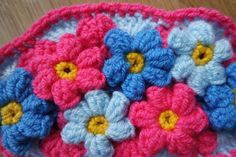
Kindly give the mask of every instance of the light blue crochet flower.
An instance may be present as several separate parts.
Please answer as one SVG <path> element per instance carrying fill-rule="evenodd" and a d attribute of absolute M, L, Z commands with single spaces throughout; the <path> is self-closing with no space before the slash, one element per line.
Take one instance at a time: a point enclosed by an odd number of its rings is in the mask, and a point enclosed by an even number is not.
<path fill-rule="evenodd" d="M 105 44 L 109 49 L 112 56 L 110 59 L 106 60 L 103 69 L 103 71 L 106 77 L 108 85 L 114 89 L 122 90 L 122 91 L 129 99 L 134 100 L 141 100 L 146 86 L 150 85 L 165 86 L 170 83 L 172 78 L 170 72 L 169 72 L 173 65 L 175 61 L 175 57 L 171 49 L 163 48 L 161 39 L 160 34 L 156 30 L 152 29 L 145 30 L 140 32 L 133 38 L 123 31 L 119 29 L 111 29 L 106 35 L 104 40 Z"/>
<path fill-rule="evenodd" d="M 236 133 L 235 128 L 236 130 L 236 77 L 236 63 L 234 63 L 229 66 L 226 68 L 227 81 L 225 84 L 219 85 L 213 85 L 209 87 L 206 91 L 206 94 L 204 98 L 206 104 L 204 106 L 209 118 L 210 123 L 215 130 L 220 131 L 230 131 Z"/>
<path fill-rule="evenodd" d="M 233 52 L 229 40 L 225 38 L 219 39 L 215 36 L 214 28 L 209 24 L 203 21 L 198 20 L 190 23 L 187 28 L 180 29 L 179 27 L 174 28 L 169 35 L 168 40 L 168 45 L 174 50 L 178 57 L 177 56 L 176 62 L 171 72 L 174 78 L 178 81 L 183 81 L 186 79 L 188 84 L 197 94 L 202 96 L 205 92 L 205 88 L 210 85 L 217 85 L 221 84 L 225 82 L 225 71 L 223 67 L 220 63 L 232 57 Z"/>
<path fill-rule="evenodd" d="M 71 144 L 78 144 L 84 141 L 87 152 L 87 156 L 96 157 L 110 157 L 114 154 L 114 149 L 110 140 L 115 141 L 120 141 L 128 138 L 134 136 L 135 132 L 134 128 L 126 116 L 129 104 L 129 100 L 120 92 L 113 92 L 113 96 L 110 98 L 104 91 L 98 90 L 93 91 L 89 92 L 84 96 L 85 100 L 80 102 L 74 109 L 71 109 L 64 112 L 64 117 L 68 122 L 63 129 L 61 135 L 64 142 Z"/>
<path fill-rule="evenodd" d="M 53 124 L 54 120 L 56 116 L 56 109 L 54 105 L 50 104 L 45 101 L 40 99 L 33 94 L 31 84 L 31 75 L 23 69 L 17 68 L 14 72 L 9 75 L 6 79 L 0 81 L 0 100 L 1 134 L 2 141 L 4 147 L 14 154 L 22 156 L 26 154 L 27 152 L 38 139 L 41 139 L 48 135 Z"/>

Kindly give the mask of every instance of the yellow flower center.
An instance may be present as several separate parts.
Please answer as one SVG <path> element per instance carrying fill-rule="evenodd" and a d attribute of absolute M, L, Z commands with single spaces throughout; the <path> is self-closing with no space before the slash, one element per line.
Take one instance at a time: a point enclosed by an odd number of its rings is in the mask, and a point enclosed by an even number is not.
<path fill-rule="evenodd" d="M 95 117 L 91 117 L 88 122 L 87 125 L 87 130 L 95 135 L 98 134 L 105 134 L 106 131 L 109 123 L 108 122 L 104 116 L 93 116 Z"/>
<path fill-rule="evenodd" d="M 63 61 L 55 65 L 55 69 L 56 73 L 60 78 L 64 79 L 68 79 L 72 80 L 76 78 L 77 73 L 78 69 L 76 65 L 70 62 L 65 62 Z"/>
<path fill-rule="evenodd" d="M 1 124 L 4 125 L 11 125 L 15 124 L 19 121 L 22 116 L 23 113 L 22 110 L 21 104 L 18 103 L 13 101 L 14 102 L 11 102 L 4 106 L 0 109 L 1 118 L 2 118 Z"/>
<path fill-rule="evenodd" d="M 126 57 L 127 57 L 127 59 L 131 66 L 130 68 L 130 72 L 133 73 L 137 73 L 141 72 L 144 66 L 144 61 L 145 63 L 143 55 L 137 52 L 131 52 L 129 53 L 128 53 Z"/>
<path fill-rule="evenodd" d="M 174 129 L 178 120 L 178 118 L 179 118 L 177 114 L 170 110 L 165 110 L 167 111 L 162 112 L 159 117 L 159 122 L 162 129 L 169 131 Z"/>
<path fill-rule="evenodd" d="M 192 58 L 195 62 L 196 65 L 204 65 L 208 63 L 208 62 L 212 60 L 213 56 L 213 47 L 208 47 L 201 44 L 198 44 L 198 45 L 194 50 L 192 54 Z"/>

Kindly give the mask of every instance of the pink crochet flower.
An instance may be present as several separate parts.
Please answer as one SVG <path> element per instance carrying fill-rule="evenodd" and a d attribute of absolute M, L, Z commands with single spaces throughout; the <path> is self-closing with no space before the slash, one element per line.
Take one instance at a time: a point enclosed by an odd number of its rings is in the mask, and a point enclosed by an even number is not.
<path fill-rule="evenodd" d="M 77 30 L 77 36 L 71 34 L 67 34 L 61 37 L 58 43 L 50 41 L 38 41 L 33 49 L 30 49 L 29 52 L 22 55 L 19 62 L 19 66 L 21 66 L 32 73 L 35 77 L 33 83 L 34 91 L 38 97 L 48 100 L 54 100 L 61 110 L 64 110 L 74 106 L 78 102 L 79 102 L 82 94 L 90 90 L 99 89 L 105 86 L 105 77 L 100 70 L 103 65 L 105 57 L 107 57 L 107 52 L 103 43 L 103 38 L 106 32 L 114 26 L 114 25 L 111 19 L 104 15 L 99 15 L 94 18 L 90 17 L 83 20 L 80 23 Z"/>
<path fill-rule="evenodd" d="M 168 150 L 171 154 L 182 156 L 193 156 L 197 150 L 196 146 L 198 142 L 197 136 L 208 126 L 208 120 L 206 115 L 202 109 L 196 105 L 195 96 L 193 92 L 187 85 L 179 83 L 174 85 L 173 89 L 167 88 L 150 87 L 147 91 L 147 101 L 136 102 L 131 106 L 129 115 L 132 123 L 140 129 L 139 141 L 140 147 L 145 154 L 151 155 L 155 154 L 159 152 L 166 146 Z"/>
<path fill-rule="evenodd" d="M 52 131 L 51 135 L 41 141 L 40 146 L 40 150 L 41 148 L 42 154 L 46 157 L 82 157 L 85 155 L 86 151 L 83 145 L 84 144 L 77 145 L 73 145 L 65 144 L 62 140 L 60 135 L 60 131 L 53 130 L 55 131 Z"/>

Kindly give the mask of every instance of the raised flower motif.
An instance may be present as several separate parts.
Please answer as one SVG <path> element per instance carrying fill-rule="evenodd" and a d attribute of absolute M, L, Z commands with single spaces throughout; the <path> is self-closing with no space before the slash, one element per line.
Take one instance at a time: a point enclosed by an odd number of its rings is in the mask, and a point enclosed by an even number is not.
<path fill-rule="evenodd" d="M 170 49 L 164 48 L 162 47 L 162 43 L 160 35 L 156 30 L 145 30 L 140 32 L 134 37 L 129 36 L 127 33 L 119 29 L 113 29 L 108 32 L 105 37 L 105 44 L 109 49 L 111 54 L 111 58 L 105 61 L 103 71 L 106 77 L 108 85 L 113 88 L 121 90 L 129 99 L 134 100 L 140 100 L 142 97 L 145 90 L 146 86 L 151 85 L 164 86 L 168 85 L 171 81 L 171 76 L 169 72 L 173 65 L 175 60 L 175 56 Z"/>
<path fill-rule="evenodd" d="M 212 25 L 211 25 L 206 22 L 198 20 L 190 23 L 187 27 L 182 29 L 178 27 L 174 28 L 169 35 L 168 39 L 168 43 L 169 47 L 173 49 L 177 56 L 176 62 L 171 72 L 174 78 L 178 81 L 182 81 L 187 80 L 188 85 L 198 94 L 202 96 L 205 94 L 205 89 L 210 85 L 216 85 L 221 84 L 225 82 L 225 68 L 220 64 L 228 59 L 230 59 L 233 53 L 229 40 L 225 38 L 218 39 Z"/>
<path fill-rule="evenodd" d="M 103 38 L 106 32 L 113 27 L 113 23 L 111 19 L 104 15 L 99 15 L 94 18 L 85 18 L 79 23 L 76 35 L 68 34 L 63 35 L 57 43 L 52 41 L 38 41 L 33 49 L 29 50 L 29 52 L 22 55 L 19 62 L 19 65 L 25 68 L 35 75 L 33 82 L 34 91 L 38 97 L 48 100 L 53 100 L 59 107 L 62 111 L 76 105 L 80 100 L 82 95 L 88 91 L 104 87 L 105 83 L 105 77 L 101 71 L 107 52 L 103 43 Z"/>
<path fill-rule="evenodd" d="M 16 155 L 23 156 L 31 147 L 35 140 L 43 138 L 48 135 L 55 119 L 56 115 L 56 109 L 54 105 L 50 104 L 45 101 L 40 99 L 34 95 L 32 90 L 31 83 L 31 75 L 27 72 L 21 68 L 17 68 L 7 79 L 0 81 L 0 93 L 1 91 L 0 99 L 1 135 L 3 146 L 11 152 Z"/>
<path fill-rule="evenodd" d="M 233 63 L 226 68 L 226 73 L 227 79 L 226 83 L 225 83 L 221 85 L 213 85 L 207 88 L 206 93 L 204 97 L 205 103 L 205 109 L 208 115 L 211 126 L 217 131 L 226 131 L 235 132 L 236 126 L 236 74 L 236 63 Z"/>
<path fill-rule="evenodd" d="M 139 138 L 139 142 L 140 148 L 143 152 L 149 156 L 158 153 L 166 147 L 170 153 L 181 156 L 191 156 L 196 153 L 198 149 L 196 145 L 198 140 L 196 137 L 202 133 L 202 131 L 206 129 L 208 125 L 208 120 L 206 115 L 202 109 L 197 106 L 194 93 L 187 85 L 178 83 L 174 85 L 173 90 L 168 87 L 164 88 L 160 88 L 154 86 L 147 89 L 147 101 L 136 102 L 132 104 L 130 109 L 129 116 L 132 122 L 140 131 Z"/>
<path fill-rule="evenodd" d="M 65 111 L 64 116 L 68 122 L 63 129 L 61 135 L 64 142 L 70 144 L 78 144 L 84 141 L 87 152 L 87 156 L 105 157 L 103 156 L 110 157 L 114 154 L 114 149 L 110 140 L 115 141 L 120 141 L 128 138 L 134 136 L 134 128 L 126 116 L 129 104 L 129 100 L 120 92 L 113 92 L 113 96 L 110 98 L 104 91 L 98 90 L 93 91 L 89 92 L 85 95 L 85 100 L 81 101 L 79 105 L 72 109 Z"/>

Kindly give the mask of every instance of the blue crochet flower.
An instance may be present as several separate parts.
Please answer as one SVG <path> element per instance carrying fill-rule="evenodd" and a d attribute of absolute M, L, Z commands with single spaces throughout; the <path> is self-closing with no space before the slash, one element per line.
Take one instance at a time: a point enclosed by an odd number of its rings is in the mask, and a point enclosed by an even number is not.
<path fill-rule="evenodd" d="M 170 83 L 172 78 L 169 72 L 173 65 L 175 61 L 175 57 L 171 49 L 162 48 L 162 43 L 160 35 L 156 30 L 151 29 L 139 32 L 135 37 L 131 37 L 125 32 L 119 29 L 111 29 L 106 35 L 104 40 L 105 44 L 109 49 L 112 56 L 110 59 L 106 60 L 103 69 L 105 75 L 109 86 L 122 91 L 129 99 L 134 100 L 141 100 L 146 86 L 150 85 L 165 86 Z"/>
<path fill-rule="evenodd" d="M 206 91 L 206 95 L 204 97 L 205 102 L 205 106 L 204 106 L 209 118 L 209 120 L 213 128 L 218 131 L 223 131 L 221 130 L 229 131 L 233 131 L 236 133 L 235 131 L 236 127 L 236 79 L 236 63 L 232 63 L 234 64 L 229 65 L 226 69 L 227 80 L 225 84 L 219 85 L 213 85 L 209 87 Z"/>
<path fill-rule="evenodd" d="M 48 135 L 53 124 L 54 120 L 56 116 L 55 110 L 55 106 L 52 104 L 48 104 L 47 102 L 40 99 L 33 94 L 31 86 L 31 75 L 27 72 L 21 68 L 17 68 L 14 72 L 9 75 L 5 80 L 0 81 L 0 100 L 1 134 L 3 145 L 7 149 L 14 154 L 22 156 L 26 154 L 28 150 L 32 147 L 32 144 L 36 142 L 37 139 L 40 139 Z"/>
<path fill-rule="evenodd" d="M 198 21 L 190 22 L 187 28 L 181 28 L 177 27 L 173 29 L 169 35 L 168 40 L 168 45 L 174 50 L 178 57 L 177 58 L 174 66 L 171 72 L 174 78 L 178 81 L 183 81 L 187 80 L 188 85 L 199 95 L 203 96 L 205 92 L 206 87 L 210 85 L 217 85 L 221 84 L 225 82 L 225 70 L 220 63 L 232 57 L 233 52 L 230 43 L 228 39 L 224 38 L 219 39 L 214 31 L 213 26 L 203 21 Z"/>
<path fill-rule="evenodd" d="M 83 141 L 87 150 L 87 156 L 100 157 L 110 157 L 114 154 L 114 149 L 110 140 L 116 141 L 120 141 L 128 138 L 134 136 L 135 132 L 135 129 L 126 116 L 129 104 L 129 100 L 120 92 L 113 92 L 113 96 L 111 98 L 103 91 L 99 90 L 95 90 L 87 93 L 85 96 L 85 100 L 80 102 L 74 109 L 71 109 L 64 112 L 64 117 L 68 122 L 63 129 L 61 135 L 64 142 L 71 144 L 78 144 Z"/>

